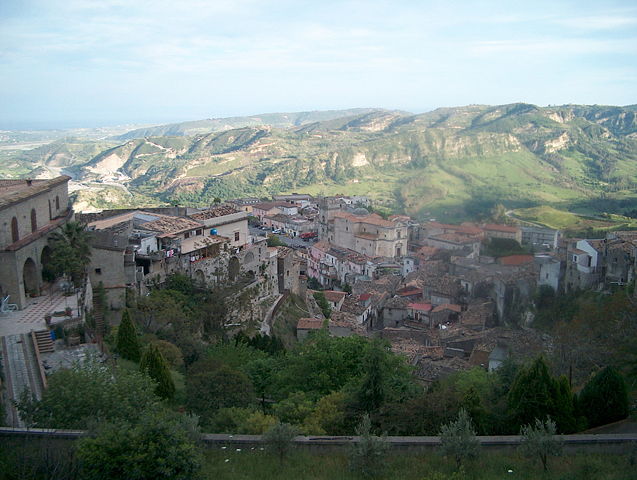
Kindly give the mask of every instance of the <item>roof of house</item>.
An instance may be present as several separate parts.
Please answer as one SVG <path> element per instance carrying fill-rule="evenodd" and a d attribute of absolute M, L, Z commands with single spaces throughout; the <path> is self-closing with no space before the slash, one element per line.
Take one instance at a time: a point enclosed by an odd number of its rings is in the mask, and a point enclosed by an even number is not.
<path fill-rule="evenodd" d="M 492 231 L 498 231 L 508 233 L 515 233 L 513 234 L 520 232 L 520 228 L 506 225 L 494 224 L 487 224 L 482 226 L 483 230 Z"/>
<path fill-rule="evenodd" d="M 432 228 L 452 231 L 458 233 L 468 235 L 478 235 L 483 234 L 483 230 L 478 227 L 473 225 L 465 224 L 459 225 L 445 224 L 437 222 L 430 222 L 426 224 L 427 227 Z"/>
<path fill-rule="evenodd" d="M 315 318 L 300 318 L 297 323 L 297 329 L 315 330 L 323 328 L 324 320 Z"/>
<path fill-rule="evenodd" d="M 408 286 L 408 287 L 403 288 L 396 291 L 396 295 L 403 297 L 407 296 L 422 295 L 423 292 L 422 289 Z"/>
<path fill-rule="evenodd" d="M 143 228 L 148 230 L 148 229 L 159 232 L 161 237 L 179 233 L 199 228 L 204 228 L 204 225 L 188 218 L 182 217 L 162 216 L 156 220 L 144 223 Z"/>
<path fill-rule="evenodd" d="M 298 208 L 298 206 L 294 204 L 288 202 L 280 201 L 276 201 L 274 202 L 264 202 L 252 205 L 254 210 L 254 208 L 262 210 L 268 211 L 274 208 Z"/>
<path fill-rule="evenodd" d="M 51 179 L 39 179 L 35 180 L 25 179 L 8 179 L 0 180 L 0 210 L 14 204 L 22 201 L 49 190 L 58 185 L 68 182 L 72 177 L 64 175 Z"/>
<path fill-rule="evenodd" d="M 528 264 L 534 261 L 534 255 L 508 255 L 510 256 L 500 257 L 498 262 L 503 265 L 513 266 L 520 265 Z"/>
<path fill-rule="evenodd" d="M 323 293 L 327 301 L 335 303 L 339 302 L 347 296 L 346 292 L 335 291 L 327 290 L 328 291 L 323 291 Z"/>
<path fill-rule="evenodd" d="M 463 245 L 476 243 L 480 241 L 479 239 L 473 236 L 468 236 L 456 233 L 442 233 L 444 234 L 433 235 L 428 238 L 434 240 Z"/>
<path fill-rule="evenodd" d="M 333 216 L 335 218 L 340 218 L 345 219 L 354 223 L 363 223 L 370 224 L 386 228 L 392 228 L 396 227 L 399 220 L 392 221 L 383 219 L 380 215 L 374 213 L 367 215 L 363 215 L 359 216 L 348 212 L 342 211 L 336 211 Z"/>
<path fill-rule="evenodd" d="M 227 205 L 221 205 L 202 211 L 190 215 L 190 218 L 197 220 L 205 220 L 218 217 L 239 213 L 235 208 Z"/>
<path fill-rule="evenodd" d="M 408 308 L 412 310 L 424 311 L 427 312 L 431 310 L 432 309 L 432 305 L 428 303 L 409 303 L 407 307 Z"/>
<path fill-rule="evenodd" d="M 449 310 L 454 312 L 459 313 L 463 310 L 462 309 L 460 305 L 452 304 L 443 304 L 433 308 L 432 312 L 438 312 L 446 310 Z"/>

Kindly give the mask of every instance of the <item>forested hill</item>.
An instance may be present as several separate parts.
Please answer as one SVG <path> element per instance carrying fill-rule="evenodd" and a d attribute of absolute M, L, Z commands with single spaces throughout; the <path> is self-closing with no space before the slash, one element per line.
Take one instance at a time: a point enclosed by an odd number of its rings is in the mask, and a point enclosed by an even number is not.
<path fill-rule="evenodd" d="M 609 208 L 634 208 L 637 204 L 637 107 L 593 106 L 571 105 L 546 107 L 519 103 L 499 106 L 474 105 L 439 109 L 419 115 L 376 109 L 341 112 L 320 112 L 250 117 L 258 124 L 219 131 L 211 130 L 188 136 L 189 124 L 145 132 L 173 133 L 181 136 L 151 136 L 116 142 L 109 148 L 68 168 L 80 182 L 113 182 L 125 185 L 130 193 L 155 201 L 207 204 L 211 199 L 250 195 L 262 196 L 291 190 L 325 194 L 344 193 L 372 195 L 377 203 L 419 217 L 442 215 L 453 217 L 472 216 L 497 202 L 509 208 L 544 205 L 562 208 L 605 205 Z M 116 201 L 126 202 L 125 189 Z M 217 123 L 232 127 L 232 122 L 227 119 Z M 141 132 L 135 131 L 124 136 L 137 136 Z"/>

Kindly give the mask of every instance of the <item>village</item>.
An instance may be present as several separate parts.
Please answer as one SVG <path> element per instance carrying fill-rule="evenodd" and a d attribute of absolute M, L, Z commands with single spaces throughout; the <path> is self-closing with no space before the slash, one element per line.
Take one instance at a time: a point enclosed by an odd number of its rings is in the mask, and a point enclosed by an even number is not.
<path fill-rule="evenodd" d="M 539 289 L 549 289 L 558 294 L 582 289 L 607 290 L 633 282 L 637 265 L 637 233 L 617 231 L 599 239 L 575 239 L 562 237 L 559 231 L 533 226 L 480 223 L 446 224 L 433 219 L 420 223 L 404 215 L 383 216 L 373 212 L 369 198 L 342 195 L 316 198 L 303 194 L 278 195 L 267 201 L 256 198 L 229 199 L 206 208 L 168 207 L 102 211 L 95 213 L 73 212 L 68 205 L 68 180 L 65 176 L 50 180 L 5 180 L 0 187 L 3 229 L 0 291 L 3 299 L 0 329 L 6 353 L 11 335 L 32 335 L 36 352 L 31 371 L 57 348 L 46 332 L 58 323 L 80 324 L 95 307 L 94 289 L 98 286 L 104 290 L 107 309 L 117 312 L 126 307 L 127 295 L 143 296 L 161 287 L 172 274 L 186 275 L 202 289 L 218 286 L 234 287 L 226 303 L 225 327 L 229 332 L 242 330 L 270 334 L 278 307 L 292 294 L 304 301 L 307 315 L 296 321 L 296 339 L 302 340 L 313 331 L 325 329 L 333 336 L 376 336 L 387 340 L 394 352 L 406 355 L 422 383 L 428 384 L 451 373 L 477 366 L 493 371 L 508 357 L 529 358 L 551 348 L 551 339 L 532 328 L 534 297 Z M 73 219 L 87 226 L 92 243 L 86 283 L 73 297 L 60 295 L 61 286 L 47 284 L 41 276 L 51 252 L 47 235 Z M 527 253 L 506 254 L 511 245 Z M 329 309 L 320 306 L 323 297 Z"/>

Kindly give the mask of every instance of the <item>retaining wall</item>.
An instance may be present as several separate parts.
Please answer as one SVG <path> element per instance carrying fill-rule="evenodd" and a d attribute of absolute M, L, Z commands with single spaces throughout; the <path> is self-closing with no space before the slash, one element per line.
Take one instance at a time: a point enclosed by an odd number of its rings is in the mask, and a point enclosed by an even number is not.
<path fill-rule="evenodd" d="M 592 452 L 625 453 L 637 443 L 637 434 L 593 434 L 565 435 L 561 436 L 564 446 L 564 452 L 569 453 L 588 451 Z M 32 429 L 0 427 L 0 437 L 15 439 L 28 437 L 34 441 L 74 441 L 84 435 L 85 431 L 71 430 L 45 429 Z M 357 436 L 297 436 L 293 442 L 299 447 L 315 451 L 326 451 L 343 449 L 348 445 L 359 440 Z M 207 447 L 212 448 L 219 446 L 254 447 L 262 445 L 262 436 L 256 435 L 203 434 L 202 441 Z M 408 452 L 417 452 L 434 449 L 440 447 L 440 437 L 434 436 L 406 437 L 391 436 L 386 438 L 393 449 Z M 515 450 L 520 444 L 521 436 L 478 436 L 482 448 L 493 451 L 500 450 Z"/>

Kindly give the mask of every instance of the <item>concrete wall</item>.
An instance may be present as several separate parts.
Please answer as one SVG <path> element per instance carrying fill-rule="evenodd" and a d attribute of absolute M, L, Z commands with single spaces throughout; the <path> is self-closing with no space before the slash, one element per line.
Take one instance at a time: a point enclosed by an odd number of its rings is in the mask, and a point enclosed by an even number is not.
<path fill-rule="evenodd" d="M 565 453 L 589 452 L 594 453 L 628 453 L 637 441 L 637 434 L 582 434 L 559 436 L 563 443 Z M 72 442 L 84 436 L 86 432 L 81 431 L 46 429 L 24 429 L 5 427 L 0 427 L 0 436 L 3 440 L 27 438 L 32 442 L 53 440 L 62 445 L 66 442 Z M 361 439 L 357 436 L 298 436 L 292 441 L 297 447 L 323 451 L 338 450 L 342 451 Z M 258 447 L 263 445 L 262 435 L 203 434 L 202 439 L 203 443 L 209 447 L 217 448 L 221 445 L 234 446 L 243 448 L 253 446 Z M 428 451 L 439 448 L 441 444 L 440 437 L 434 436 L 405 437 L 388 436 L 387 440 L 392 449 L 417 452 Z M 479 436 L 480 448 L 493 451 L 517 449 L 521 442 L 521 436 Z"/>

